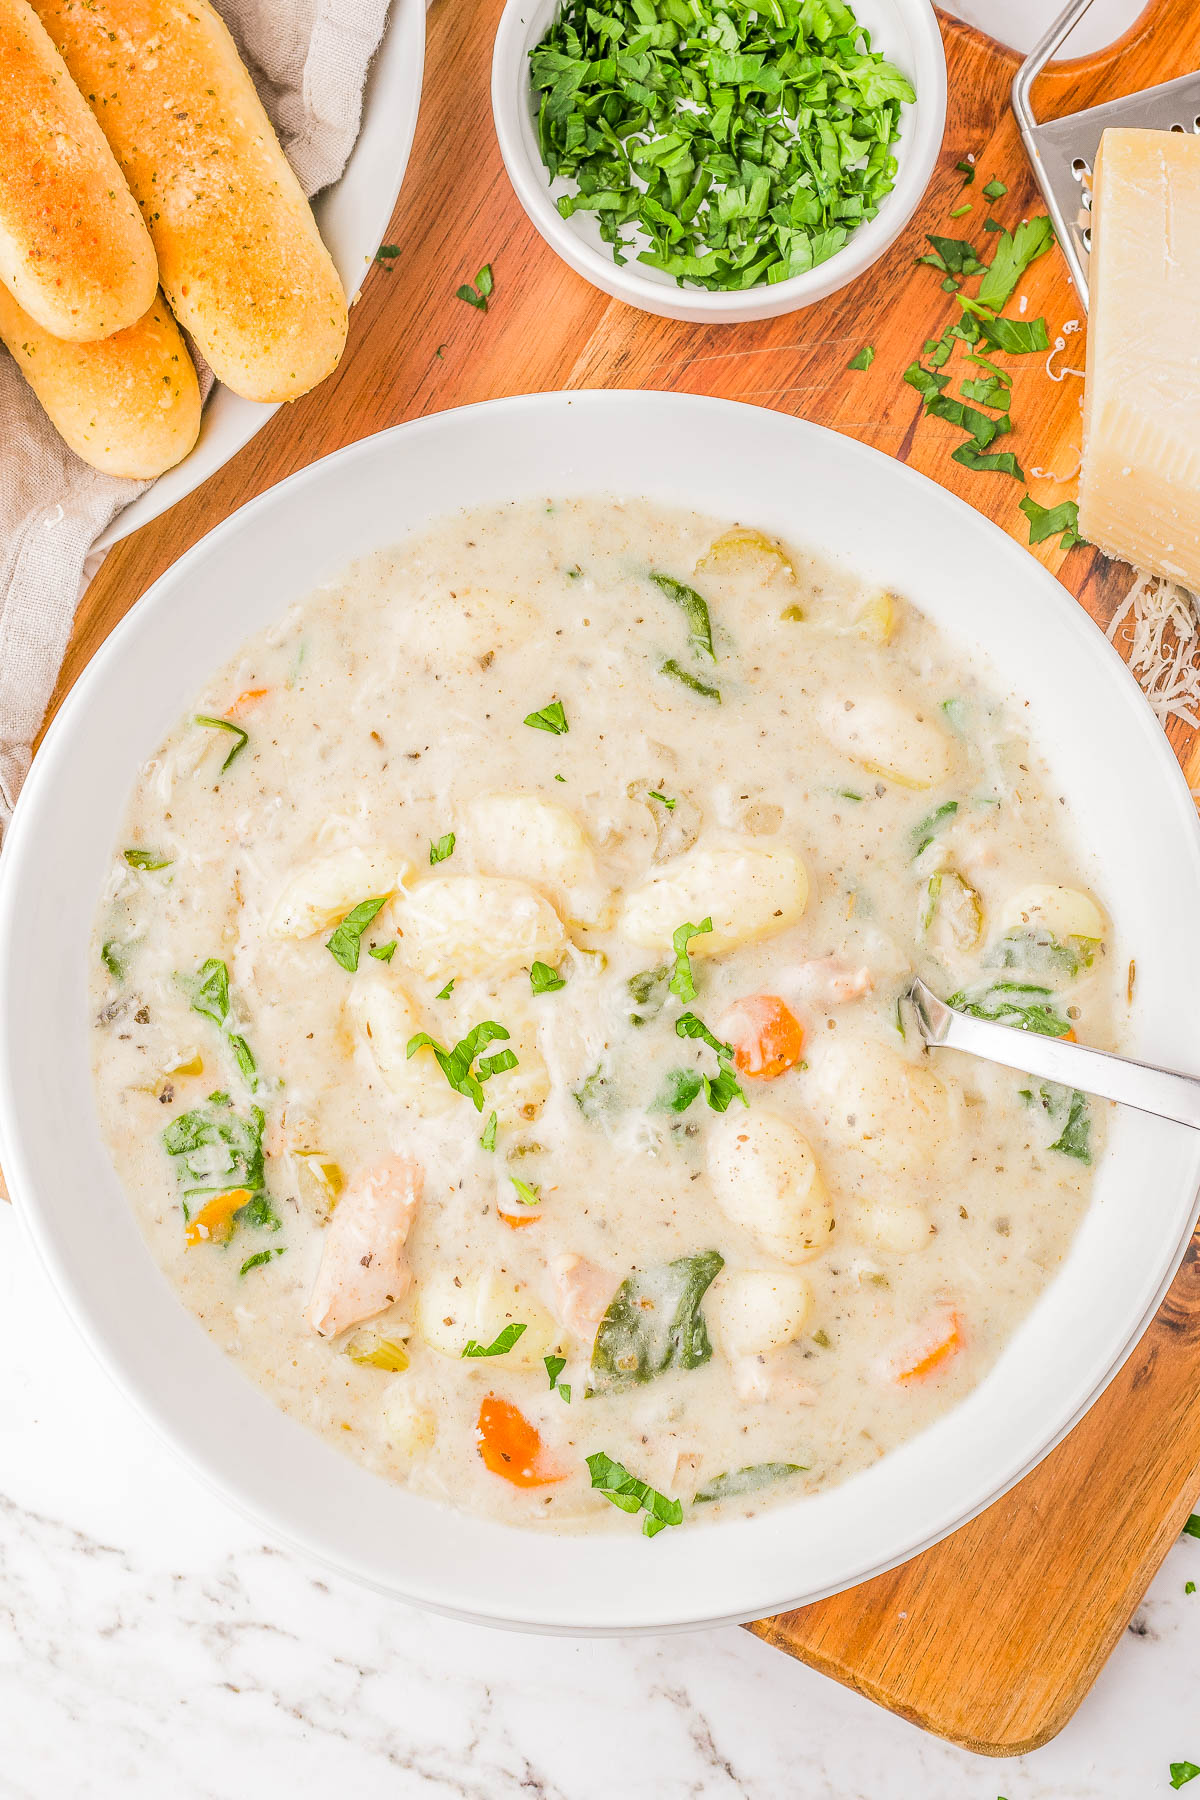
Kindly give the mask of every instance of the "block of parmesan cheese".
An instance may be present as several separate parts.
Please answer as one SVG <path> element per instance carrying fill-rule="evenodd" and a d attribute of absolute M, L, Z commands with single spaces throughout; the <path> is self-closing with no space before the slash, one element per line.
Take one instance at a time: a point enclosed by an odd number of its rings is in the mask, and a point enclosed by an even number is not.
<path fill-rule="evenodd" d="M 1182 132 L 1120 128 L 1105 131 L 1094 170 L 1083 454 L 1079 499 L 1081 533 L 1104 552 L 1200 592 L 1200 136 Z"/>

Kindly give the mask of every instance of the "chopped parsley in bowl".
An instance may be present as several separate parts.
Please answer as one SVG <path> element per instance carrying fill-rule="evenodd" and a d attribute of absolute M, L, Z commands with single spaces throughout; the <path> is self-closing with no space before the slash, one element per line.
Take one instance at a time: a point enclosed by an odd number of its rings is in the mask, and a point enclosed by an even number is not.
<path fill-rule="evenodd" d="M 550 177 L 568 184 L 554 202 L 562 218 L 589 211 L 618 265 L 630 257 L 675 279 L 709 290 L 744 290 L 801 276 L 836 254 L 895 186 L 901 108 L 917 97 L 907 75 L 871 47 L 870 35 L 842 0 L 768 0 L 759 8 L 691 0 L 567 0 L 528 58 L 539 150 Z"/>

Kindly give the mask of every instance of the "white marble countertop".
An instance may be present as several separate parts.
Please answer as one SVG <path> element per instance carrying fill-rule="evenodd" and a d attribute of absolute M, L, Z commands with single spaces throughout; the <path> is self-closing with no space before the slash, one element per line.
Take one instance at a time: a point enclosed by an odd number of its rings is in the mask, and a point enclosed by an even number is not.
<path fill-rule="evenodd" d="M 1023 1760 L 993 1764 L 932 1739 L 733 1628 L 685 1636 L 596 1642 L 509 1635 L 426 1616 L 352 1585 L 273 1545 L 177 1464 L 100 1370 L 64 1316 L 9 1208 L 0 1206 L 0 1728 L 1 1800 L 277 1800 L 385 1800 L 611 1800 L 916 1800 L 1136 1800 L 1167 1792 L 1170 1761 L 1200 1761 L 1200 1594 L 1185 1595 L 1186 1580 L 1200 1581 L 1200 1540 L 1182 1539 L 1080 1714 L 1053 1744 Z"/>
<path fill-rule="evenodd" d="M 511 1636 L 425 1616 L 351 1585 L 274 1546 L 175 1463 L 104 1376 L 64 1318 L 8 1208 L 0 1209 L 0 1800 L 276 1800 L 459 1798 L 470 1800 L 607 1800 L 614 1795 L 680 1800 L 1138 1800 L 1169 1792 L 1169 1763 L 1200 1758 L 1200 1593 L 1186 1595 L 1186 1581 L 1200 1582 L 1200 1540 L 1180 1541 L 1081 1712 L 1053 1744 L 1022 1760 L 991 1763 L 934 1740 L 732 1628 L 673 1638 L 594 1642 Z M 1056 11 L 1055 0 L 960 0 L 955 10 L 1025 45 Z M 1137 9 L 1134 0 L 1098 0 L 1073 49 L 1105 41 Z"/>

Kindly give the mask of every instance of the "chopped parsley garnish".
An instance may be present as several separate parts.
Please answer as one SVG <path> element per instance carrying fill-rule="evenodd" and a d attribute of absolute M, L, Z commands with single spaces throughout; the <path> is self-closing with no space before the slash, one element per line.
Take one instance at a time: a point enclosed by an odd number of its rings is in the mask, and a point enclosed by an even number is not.
<path fill-rule="evenodd" d="M 498 1118 L 497 1112 L 493 1110 L 489 1116 L 479 1141 L 480 1145 L 485 1151 L 494 1152 L 496 1145 Z"/>
<path fill-rule="evenodd" d="M 762 8 L 685 7 L 676 0 L 565 0 L 529 60 L 539 149 L 552 181 L 569 184 L 556 203 L 563 217 L 589 212 L 619 264 L 634 252 L 640 262 L 707 289 L 737 291 L 795 277 L 833 256 L 894 186 L 900 107 L 915 98 L 906 76 L 877 53 L 844 0 L 791 1 Z"/>
<path fill-rule="evenodd" d="M 964 399 L 1006 411 L 1010 403 L 1011 385 L 1007 378 L 996 375 L 990 375 L 980 379 L 964 379 L 960 385 L 960 391 Z"/>
<path fill-rule="evenodd" d="M 394 263 L 401 253 L 401 246 L 393 244 L 381 244 L 375 253 L 374 261 L 384 267 L 390 270 Z"/>
<path fill-rule="evenodd" d="M 436 999 L 441 1000 L 447 999 L 453 992 L 455 985 L 455 978 L 452 977 L 445 985 L 435 996 Z"/>
<path fill-rule="evenodd" d="M 1048 217 L 1041 215 L 1021 223 L 1013 234 L 1004 231 L 1000 234 L 992 260 L 978 290 L 977 297 L 980 304 L 1000 310 L 1011 296 L 1021 276 L 1031 263 L 1051 248 L 1055 242 L 1054 233 Z"/>
<path fill-rule="evenodd" d="M 694 1495 L 693 1505 L 716 1502 L 751 1492 L 803 1471 L 803 1465 L 779 1462 L 768 1462 L 717 1475 Z"/>
<path fill-rule="evenodd" d="M 516 1177 L 510 1175 L 509 1179 L 521 1204 L 532 1207 L 539 1205 L 541 1200 L 540 1189 L 537 1185 L 528 1183 Z"/>
<path fill-rule="evenodd" d="M 115 941 L 111 940 L 102 944 L 100 954 L 103 964 L 116 981 L 123 981 L 125 973 L 125 963 L 121 953 L 125 946 L 119 946 Z"/>
<path fill-rule="evenodd" d="M 724 1113 L 735 1098 L 745 1105 L 749 1104 L 731 1069 L 734 1053 L 732 1046 L 722 1043 L 694 1013 L 684 1012 L 676 1022 L 676 1034 L 681 1037 L 699 1038 L 717 1053 L 718 1061 L 718 1074 L 713 1078 L 701 1073 L 701 1080 L 708 1105 L 714 1111 Z M 671 1110 L 684 1110 L 678 1106 Z"/>
<path fill-rule="evenodd" d="M 650 579 L 669 598 L 681 607 L 688 621 L 690 643 L 697 655 L 705 655 L 711 660 L 716 660 L 709 609 L 703 597 L 691 587 L 664 573 L 650 570 Z"/>
<path fill-rule="evenodd" d="M 1004 196 L 1008 191 L 1007 185 L 999 180 L 994 178 L 985 185 L 982 190 L 984 196 L 990 200 L 994 200 Z"/>
<path fill-rule="evenodd" d="M 1078 1090 L 1072 1090 L 1070 1097 L 1067 1119 L 1058 1138 L 1050 1145 L 1050 1149 L 1088 1164 L 1091 1162 L 1090 1137 L 1090 1110 L 1087 1096 Z"/>
<path fill-rule="evenodd" d="M 596 1122 L 611 1106 L 613 1082 L 601 1063 L 586 1077 L 579 1088 L 573 1091 L 573 1097 L 582 1115 L 591 1122 Z"/>
<path fill-rule="evenodd" d="M 1191 1514 L 1182 1529 L 1182 1535 L 1186 1535 L 1200 1540 L 1200 1514 Z"/>
<path fill-rule="evenodd" d="M 358 969 L 362 935 L 386 902 L 386 896 L 368 898 L 360 903 L 340 922 L 326 942 L 326 946 L 337 963 L 351 973 Z"/>
<path fill-rule="evenodd" d="M 649 798 L 659 801 L 662 804 L 669 810 L 674 810 L 677 804 L 676 799 L 668 796 L 656 790 L 650 790 L 648 794 Z"/>
<path fill-rule="evenodd" d="M 626 1468 L 602 1451 L 586 1457 L 592 1488 L 598 1490 L 612 1503 L 629 1514 L 644 1512 L 643 1535 L 653 1537 L 666 1526 L 682 1524 L 683 1508 L 679 1501 L 666 1497 L 644 1482 L 631 1475 Z"/>
<path fill-rule="evenodd" d="M 239 1271 L 239 1276 L 243 1277 L 253 1268 L 265 1265 L 273 1259 L 283 1255 L 286 1247 L 277 1247 L 256 1252 L 244 1261 Z"/>
<path fill-rule="evenodd" d="M 503 1328 L 491 1345 L 485 1347 L 473 1339 L 469 1340 L 461 1353 L 461 1359 L 474 1359 L 500 1356 L 505 1354 L 514 1347 L 527 1328 L 524 1323 L 512 1322 Z"/>
<path fill-rule="evenodd" d="M 955 166 L 956 170 L 963 174 L 963 186 L 969 186 L 974 182 L 976 175 L 975 165 L 968 161 L 959 161 Z"/>
<path fill-rule="evenodd" d="M 951 211 L 950 218 L 955 219 L 967 215 L 972 209 L 971 202 L 966 202 Z"/>
<path fill-rule="evenodd" d="M 968 440 L 952 453 L 953 460 L 972 470 L 1003 473 L 1023 483 L 1025 475 L 1014 453 L 1010 451 L 993 454 L 983 454 L 972 440 Z"/>
<path fill-rule="evenodd" d="M 672 941 L 675 954 L 674 968 L 668 983 L 669 991 L 686 1003 L 696 999 L 696 988 L 687 947 L 693 938 L 711 933 L 713 929 L 712 920 L 709 915 L 698 924 L 684 923 L 675 930 Z"/>
<path fill-rule="evenodd" d="M 562 702 L 554 700 L 539 710 L 525 716 L 523 721 L 525 725 L 557 735 L 562 735 L 568 732 L 569 728 Z"/>
<path fill-rule="evenodd" d="M 382 962 L 390 962 L 396 950 L 396 942 L 394 940 L 384 945 L 369 946 L 368 953 L 371 957 Z"/>
<path fill-rule="evenodd" d="M 674 1068 L 667 1071 L 663 1087 L 651 1106 L 651 1111 L 666 1111 L 681 1113 L 687 1110 L 703 1089 L 703 1079 L 698 1069 Z"/>
<path fill-rule="evenodd" d="M 535 995 L 556 991 L 566 986 L 566 980 L 551 967 L 540 960 L 535 960 L 530 969 L 531 992 Z"/>
<path fill-rule="evenodd" d="M 229 751 L 222 764 L 220 773 L 227 771 L 232 763 L 245 747 L 250 735 L 240 726 L 230 720 L 212 716 L 195 715 L 192 722 L 205 728 L 222 730 L 235 736 L 237 740 Z"/>
<path fill-rule="evenodd" d="M 258 1089 L 259 1083 L 255 1059 L 244 1036 L 232 1029 L 230 987 L 227 964 L 218 959 L 208 959 L 192 978 L 177 977 L 189 996 L 193 1010 L 212 1021 L 222 1033 L 240 1072 L 252 1091 Z"/>
<path fill-rule="evenodd" d="M 846 366 L 847 371 L 865 371 L 869 369 L 875 358 L 875 348 L 870 344 L 865 344 Z"/>
<path fill-rule="evenodd" d="M 1184 1585 L 1184 1589 L 1185 1595 L 1190 1595 L 1196 1593 L 1196 1582 L 1189 1580 Z"/>
<path fill-rule="evenodd" d="M 979 257 L 973 246 L 965 240 L 931 234 L 926 234 L 934 249 L 915 259 L 921 263 L 927 263 L 949 274 L 967 276 L 982 273 L 986 266 Z"/>
<path fill-rule="evenodd" d="M 566 1365 L 567 1359 L 559 1355 L 546 1355 L 543 1359 L 551 1390 L 557 1385 L 558 1379 Z"/>
<path fill-rule="evenodd" d="M 429 859 L 430 865 L 435 865 L 447 859 L 454 853 L 456 837 L 454 832 L 449 832 L 438 839 L 430 842 Z"/>
<path fill-rule="evenodd" d="M 981 317 L 979 321 L 981 338 L 992 348 L 1012 354 L 1027 354 L 1049 350 L 1049 339 L 1044 317 L 1040 317 L 1030 321 L 1018 319 Z"/>
<path fill-rule="evenodd" d="M 721 702 L 720 690 L 704 682 L 687 670 L 675 658 L 668 658 L 659 665 L 659 673 L 671 677 L 701 696 Z"/>
<path fill-rule="evenodd" d="M 1170 1786 L 1174 1791 L 1179 1789 L 1200 1775 L 1200 1766 L 1188 1761 L 1180 1761 L 1169 1764 Z"/>
<path fill-rule="evenodd" d="M 914 828 L 911 835 L 912 855 L 914 860 L 930 845 L 946 820 L 958 812 L 958 802 L 952 800 L 943 803 Z"/>
<path fill-rule="evenodd" d="M 1078 510 L 1076 501 L 1064 501 L 1052 508 L 1044 508 L 1027 493 L 1018 505 L 1029 521 L 1029 544 L 1036 544 L 1057 533 L 1061 533 L 1060 546 L 1064 551 L 1085 542 L 1078 531 Z"/>
<path fill-rule="evenodd" d="M 131 848 L 124 851 L 124 859 L 130 867 L 143 871 L 156 871 L 171 866 L 173 859 L 164 858 L 154 851 L 140 848 Z"/>
<path fill-rule="evenodd" d="M 474 279 L 474 284 L 464 284 L 456 290 L 456 297 L 475 308 L 484 312 L 488 311 L 488 300 L 493 291 L 494 285 L 491 264 L 485 264 L 477 273 Z"/>
<path fill-rule="evenodd" d="M 517 1066 L 517 1058 L 511 1049 L 480 1059 L 480 1052 L 491 1042 L 509 1039 L 509 1031 L 495 1021 L 485 1020 L 476 1026 L 449 1051 L 424 1031 L 414 1035 L 407 1044 L 407 1057 L 411 1058 L 422 1046 L 430 1048 L 451 1087 L 471 1100 L 478 1111 L 482 1112 L 484 1099 L 482 1084 L 494 1075 Z"/>

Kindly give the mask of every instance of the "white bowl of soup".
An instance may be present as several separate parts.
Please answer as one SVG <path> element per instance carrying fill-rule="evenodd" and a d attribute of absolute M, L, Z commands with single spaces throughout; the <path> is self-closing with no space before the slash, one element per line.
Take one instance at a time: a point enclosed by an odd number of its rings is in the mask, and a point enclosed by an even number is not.
<path fill-rule="evenodd" d="M 913 969 L 985 1015 L 1189 1067 L 1200 855 L 1187 785 L 1135 683 L 1091 620 L 1023 549 L 933 483 L 853 441 L 769 411 L 686 395 L 578 393 L 505 400 L 408 424 L 340 452 L 250 504 L 181 559 L 103 645 L 53 724 L 16 812 L 0 880 L 0 1137 L 13 1197 L 67 1308 L 124 1390 L 195 1470 L 282 1539 L 397 1597 L 473 1619 L 546 1630 L 626 1633 L 749 1618 L 816 1599 L 903 1560 L 982 1509 L 1046 1454 L 1120 1366 L 1164 1294 L 1196 1219 L 1197 1145 L 1185 1130 L 916 1045 L 897 1002 Z"/>

